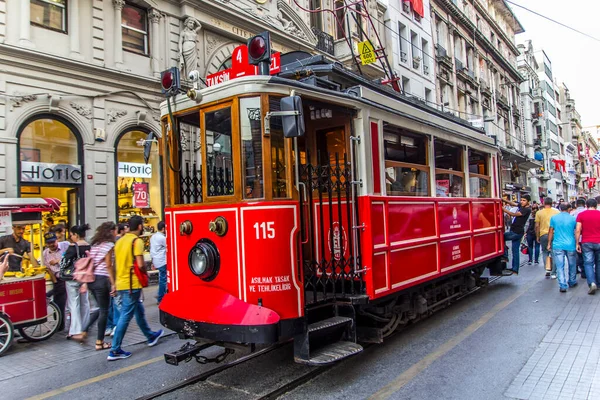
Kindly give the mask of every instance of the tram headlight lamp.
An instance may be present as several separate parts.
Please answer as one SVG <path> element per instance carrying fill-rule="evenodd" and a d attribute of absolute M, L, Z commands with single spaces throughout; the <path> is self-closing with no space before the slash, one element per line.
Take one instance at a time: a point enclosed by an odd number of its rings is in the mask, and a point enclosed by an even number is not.
<path fill-rule="evenodd" d="M 210 281 L 214 279 L 218 273 L 220 265 L 220 256 L 216 246 L 213 242 L 208 239 L 200 239 L 191 250 L 188 256 L 189 267 L 193 274 L 205 281 Z"/>

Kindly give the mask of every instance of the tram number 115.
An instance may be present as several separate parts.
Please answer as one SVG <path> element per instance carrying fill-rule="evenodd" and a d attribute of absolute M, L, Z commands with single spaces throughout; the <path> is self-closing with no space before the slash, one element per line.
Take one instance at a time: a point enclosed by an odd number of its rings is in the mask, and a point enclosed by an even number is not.
<path fill-rule="evenodd" d="M 259 224 L 258 222 L 254 224 L 254 227 L 256 231 L 256 238 L 257 240 L 264 239 L 271 239 L 275 238 L 275 232 L 274 223 L 275 222 L 272 221 L 268 222 L 263 222 Z"/>

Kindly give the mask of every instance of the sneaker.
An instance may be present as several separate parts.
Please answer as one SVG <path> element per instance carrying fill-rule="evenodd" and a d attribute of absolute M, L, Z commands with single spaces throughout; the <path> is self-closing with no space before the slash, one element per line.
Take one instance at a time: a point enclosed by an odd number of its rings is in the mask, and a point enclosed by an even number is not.
<path fill-rule="evenodd" d="M 110 335 L 111 337 L 115 335 L 116 330 L 116 326 L 111 330 Z"/>
<path fill-rule="evenodd" d="M 592 282 L 589 287 L 588 294 L 592 295 L 596 293 L 597 287 L 596 283 Z"/>
<path fill-rule="evenodd" d="M 154 335 L 148 342 L 148 347 L 151 347 L 157 344 L 158 341 L 162 336 L 164 332 L 162 329 L 158 331 L 154 334 Z"/>
<path fill-rule="evenodd" d="M 550 272 L 546 272 L 545 275 L 546 277 L 550 277 Z"/>
<path fill-rule="evenodd" d="M 107 359 L 108 361 L 112 361 L 116 360 L 129 358 L 132 354 L 131 352 L 128 352 L 120 349 L 116 351 L 110 351 L 108 356 Z"/>
<path fill-rule="evenodd" d="M 552 274 L 551 277 L 551 279 L 557 279 L 557 275 L 556 274 Z"/>
<path fill-rule="evenodd" d="M 578 286 L 578 285 L 577 281 L 576 283 L 568 285 L 570 286 L 568 287 L 574 288 Z"/>
<path fill-rule="evenodd" d="M 566 293 L 567 291 L 567 289 L 563 288 L 561 288 L 559 289 L 560 293 Z"/>
<path fill-rule="evenodd" d="M 532 261 L 528 261 L 528 264 L 526 265 L 532 265 Z"/>
<path fill-rule="evenodd" d="M 104 333 L 104 336 L 111 336 L 111 334 L 113 330 L 112 328 L 107 328 Z"/>

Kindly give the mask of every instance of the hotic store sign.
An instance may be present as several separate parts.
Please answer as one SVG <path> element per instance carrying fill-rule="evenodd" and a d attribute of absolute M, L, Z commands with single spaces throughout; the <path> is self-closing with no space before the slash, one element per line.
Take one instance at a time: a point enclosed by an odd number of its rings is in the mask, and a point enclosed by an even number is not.
<path fill-rule="evenodd" d="M 45 163 L 41 162 L 21 161 L 21 183 L 41 183 L 64 184 L 73 185 L 82 183 L 82 169 L 81 165 L 63 164 Z"/>

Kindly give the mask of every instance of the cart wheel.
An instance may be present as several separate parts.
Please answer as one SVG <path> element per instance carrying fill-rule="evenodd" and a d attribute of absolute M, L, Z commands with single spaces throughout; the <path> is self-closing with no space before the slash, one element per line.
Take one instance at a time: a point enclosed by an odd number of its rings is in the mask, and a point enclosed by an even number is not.
<path fill-rule="evenodd" d="M 5 314 L 0 312 L 0 357 L 5 352 L 6 352 L 11 345 L 14 336 L 14 332 L 12 324 L 9 318 Z"/>
<path fill-rule="evenodd" d="M 52 301 L 47 302 L 47 321 L 40 324 L 18 329 L 19 332 L 24 339 L 31 342 L 43 341 L 51 337 L 58 330 L 62 318 L 60 308 Z"/>

